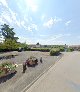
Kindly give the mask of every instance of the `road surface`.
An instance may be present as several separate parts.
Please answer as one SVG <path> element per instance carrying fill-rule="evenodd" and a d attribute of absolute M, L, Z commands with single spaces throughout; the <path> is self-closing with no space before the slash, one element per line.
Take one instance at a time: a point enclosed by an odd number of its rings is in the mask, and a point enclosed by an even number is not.
<path fill-rule="evenodd" d="M 80 52 L 68 52 L 63 54 L 65 55 L 58 61 L 60 62 L 58 62 L 52 67 L 47 71 L 49 72 L 47 72 L 36 81 L 28 90 L 25 91 L 28 92 L 80 92 Z"/>

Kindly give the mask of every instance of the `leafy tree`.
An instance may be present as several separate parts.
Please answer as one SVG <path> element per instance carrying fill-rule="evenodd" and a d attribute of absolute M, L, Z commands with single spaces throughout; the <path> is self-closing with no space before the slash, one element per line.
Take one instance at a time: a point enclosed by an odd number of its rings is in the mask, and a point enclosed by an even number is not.
<path fill-rule="evenodd" d="M 6 39 L 4 42 L 5 49 L 9 51 L 16 50 L 18 49 L 18 45 L 15 40 L 10 39 Z"/>
<path fill-rule="evenodd" d="M 4 25 L 0 25 L 2 26 L 1 31 L 3 36 L 5 40 L 7 39 L 11 39 L 17 41 L 18 39 L 18 37 L 14 37 L 15 33 L 14 31 L 13 33 L 13 29 L 15 28 L 10 28 L 9 25 L 5 24 Z"/>
<path fill-rule="evenodd" d="M 18 46 L 22 48 L 24 48 L 22 49 L 26 51 L 28 49 L 28 45 L 25 43 L 18 43 Z"/>

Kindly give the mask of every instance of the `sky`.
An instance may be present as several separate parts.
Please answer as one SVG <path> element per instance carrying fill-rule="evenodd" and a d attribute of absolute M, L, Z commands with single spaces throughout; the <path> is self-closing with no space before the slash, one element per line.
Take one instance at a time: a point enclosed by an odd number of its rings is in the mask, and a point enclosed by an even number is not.
<path fill-rule="evenodd" d="M 18 36 L 19 38 L 19 40 L 18 41 L 23 43 L 26 42 L 28 44 L 36 44 L 38 41 L 40 44 L 49 45 L 65 45 L 63 44 L 72 45 L 80 45 L 80 11 L 79 13 L 80 7 L 80 0 L 0 0 L 0 25 L 1 25 L 5 23 L 9 25 L 15 29 L 13 31 L 17 34 L 14 36 Z"/>

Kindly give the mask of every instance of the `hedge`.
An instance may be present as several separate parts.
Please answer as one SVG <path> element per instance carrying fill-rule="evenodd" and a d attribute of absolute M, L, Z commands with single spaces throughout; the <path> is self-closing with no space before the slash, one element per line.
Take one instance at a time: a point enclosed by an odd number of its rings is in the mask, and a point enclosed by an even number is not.
<path fill-rule="evenodd" d="M 60 49 L 58 48 L 52 48 L 50 51 L 50 55 L 52 56 L 57 55 L 60 53 Z"/>
<path fill-rule="evenodd" d="M 67 52 L 71 52 L 75 50 L 72 48 L 67 48 Z"/>
<path fill-rule="evenodd" d="M 32 48 L 28 50 L 31 51 L 37 51 L 48 52 L 50 51 L 50 48 Z"/>

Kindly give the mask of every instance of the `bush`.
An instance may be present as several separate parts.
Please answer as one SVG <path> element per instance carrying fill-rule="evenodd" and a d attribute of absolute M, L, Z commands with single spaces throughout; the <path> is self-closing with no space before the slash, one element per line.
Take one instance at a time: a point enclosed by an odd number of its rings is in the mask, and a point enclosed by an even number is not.
<path fill-rule="evenodd" d="M 71 52 L 75 50 L 72 48 L 67 48 L 67 52 Z"/>
<path fill-rule="evenodd" d="M 16 41 L 11 39 L 7 39 L 2 43 L 0 43 L 0 52 L 13 51 L 17 50 L 19 46 L 18 45 Z"/>
<path fill-rule="evenodd" d="M 57 55 L 60 53 L 60 49 L 58 48 L 52 48 L 50 51 L 50 55 L 52 56 Z"/>
<path fill-rule="evenodd" d="M 32 48 L 28 50 L 33 51 L 37 51 L 48 52 L 50 51 L 50 48 Z"/>
<path fill-rule="evenodd" d="M 18 51 L 19 49 L 20 46 L 25 52 L 27 50 L 28 46 L 26 43 L 21 43 L 17 42 L 14 40 L 10 39 L 6 39 L 3 43 L 0 43 L 0 52 L 13 51 Z"/>
<path fill-rule="evenodd" d="M 23 49 L 21 50 L 27 51 L 28 47 L 29 46 L 25 43 L 19 43 L 19 47 Z"/>
<path fill-rule="evenodd" d="M 63 52 L 65 51 L 65 48 L 64 47 L 60 47 L 60 51 Z"/>

